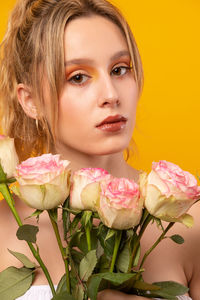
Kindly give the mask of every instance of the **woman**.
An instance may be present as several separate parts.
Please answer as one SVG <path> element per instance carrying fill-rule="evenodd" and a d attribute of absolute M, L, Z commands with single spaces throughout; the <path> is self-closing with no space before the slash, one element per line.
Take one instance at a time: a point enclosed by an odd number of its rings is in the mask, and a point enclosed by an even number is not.
<path fill-rule="evenodd" d="M 126 177 L 137 181 L 139 172 L 127 165 L 123 158 L 123 150 L 128 147 L 134 127 L 137 103 L 142 87 L 142 67 L 137 47 L 128 25 L 116 8 L 104 0 L 21 0 L 16 6 L 12 14 L 2 48 L 2 59 L 0 76 L 3 126 L 5 134 L 15 138 L 17 150 L 22 161 L 32 154 L 39 155 L 44 152 L 60 153 L 64 159 L 70 160 L 72 171 L 85 167 L 102 167 L 116 177 Z M 190 295 L 195 300 L 199 299 L 198 292 L 200 281 L 200 259 L 198 254 L 200 247 L 200 243 L 197 239 L 199 221 L 197 220 L 194 228 L 188 232 L 183 226 L 176 225 L 173 231 L 181 233 L 186 241 L 183 247 L 176 246 L 167 240 L 161 243 L 146 262 L 145 280 L 149 282 L 164 280 L 173 280 L 190 287 Z M 58 252 L 57 245 L 47 221 L 47 216 L 42 214 L 40 221 L 41 228 L 38 239 L 41 256 L 45 258 L 45 262 L 56 285 L 64 271 Z M 11 258 L 5 249 L 9 248 L 25 252 L 29 257 L 29 250 L 15 239 L 16 225 L 5 203 L 1 202 L 0 216 L 2 224 L 7 224 L 9 217 L 9 229 L 5 226 L 0 226 L 5 228 L 0 237 L 2 242 L 1 251 L 1 270 L 12 264 Z M 45 299 L 50 299 L 48 288 L 43 274 L 39 272 L 34 283 L 36 287 L 32 289 L 19 299 Z M 107 290 L 99 293 L 99 299 L 146 299 L 141 297 L 127 295 L 114 291 Z M 144 252 L 160 233 L 154 226 L 150 226 L 144 238 L 142 248 Z M 17 201 L 17 208 L 23 219 L 32 211 L 22 203 Z M 46 255 L 46 232 L 52 235 L 52 246 Z M 194 217 L 198 215 L 197 206 L 193 210 Z M 189 294 L 179 299 L 189 300 Z"/>

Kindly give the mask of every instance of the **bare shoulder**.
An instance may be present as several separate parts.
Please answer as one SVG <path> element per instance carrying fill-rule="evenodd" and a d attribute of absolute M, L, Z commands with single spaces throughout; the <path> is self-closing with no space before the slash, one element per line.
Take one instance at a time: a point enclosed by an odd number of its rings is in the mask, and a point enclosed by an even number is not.
<path fill-rule="evenodd" d="M 193 205 L 189 212 L 193 217 L 194 219 L 194 226 L 185 233 L 186 244 L 187 256 L 186 258 L 188 262 L 187 264 L 190 273 L 189 274 L 190 278 L 188 278 L 189 285 L 190 289 L 190 296 L 191 296 L 193 300 L 199 299 L 200 276 L 200 201 Z"/>
<path fill-rule="evenodd" d="M 179 229 L 184 235 L 185 240 L 188 253 L 188 254 L 190 257 L 190 259 L 194 266 L 198 265 L 196 263 L 198 262 L 200 266 L 200 254 L 199 256 L 200 250 L 200 201 L 199 201 L 192 206 L 188 212 L 194 219 L 194 224 L 192 228 L 187 228 L 181 224 L 177 226 Z M 198 259 L 198 261 L 195 260 Z"/>
<path fill-rule="evenodd" d="M 200 202 L 196 202 L 191 208 L 188 213 L 193 216 L 194 220 L 194 224 L 192 228 L 188 228 L 182 224 L 176 223 L 172 229 L 169 235 L 176 234 L 180 234 L 184 239 L 184 244 L 175 246 L 171 242 L 171 252 L 173 257 L 174 255 L 179 262 L 179 264 L 184 272 L 186 279 L 188 285 L 190 290 L 189 294 L 193 300 L 199 299 L 200 275 Z"/>

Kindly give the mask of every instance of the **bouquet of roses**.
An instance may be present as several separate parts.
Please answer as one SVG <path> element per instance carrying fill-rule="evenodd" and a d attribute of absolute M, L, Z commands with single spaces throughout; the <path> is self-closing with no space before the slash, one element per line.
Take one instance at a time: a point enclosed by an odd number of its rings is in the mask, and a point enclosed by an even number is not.
<path fill-rule="evenodd" d="M 91 168 L 78 170 L 71 176 L 68 160 L 60 160 L 59 155 L 45 154 L 39 157 L 30 158 L 19 165 L 14 146 L 14 140 L 7 137 L 1 137 L 0 142 L 0 191 L 7 202 L 19 226 L 17 236 L 19 240 L 25 240 L 47 279 L 53 295 L 54 300 L 64 299 L 79 300 L 87 299 L 96 300 L 98 291 L 108 288 L 117 289 L 126 293 L 152 298 L 157 297 L 165 299 L 176 299 L 176 296 L 185 294 L 189 289 L 175 282 L 158 282 L 151 284 L 143 281 L 143 265 L 145 260 L 157 245 L 165 238 L 168 231 L 176 222 L 180 222 L 191 228 L 194 219 L 186 213 L 196 201 L 200 200 L 200 189 L 194 176 L 187 172 L 180 169 L 177 165 L 164 161 L 153 163 L 151 173 L 141 173 L 139 183 L 123 178 L 115 178 L 103 169 Z M 36 209 L 31 217 L 35 217 L 39 220 L 40 214 L 47 210 L 60 250 L 66 271 L 55 290 L 51 277 L 40 255 L 37 239 L 38 226 L 23 224 L 16 210 L 14 201 L 10 189 L 29 206 Z M 20 268 L 10 267 L 0 273 L 0 300 L 11 300 L 24 294 L 30 287 L 34 279 L 35 271 L 38 266 L 23 254 L 9 250 L 24 265 Z M 140 258 L 140 242 L 145 230 L 152 222 L 156 222 L 161 230 L 160 236 L 146 253 Z M 58 227 L 58 209 L 62 209 L 62 216 L 64 236 L 62 240 Z M 169 237 L 175 242 L 180 244 L 184 242 L 183 238 L 177 234 Z M 167 221 L 168 225 L 164 228 L 162 221 Z M 16 181 L 14 185 L 9 185 Z"/>

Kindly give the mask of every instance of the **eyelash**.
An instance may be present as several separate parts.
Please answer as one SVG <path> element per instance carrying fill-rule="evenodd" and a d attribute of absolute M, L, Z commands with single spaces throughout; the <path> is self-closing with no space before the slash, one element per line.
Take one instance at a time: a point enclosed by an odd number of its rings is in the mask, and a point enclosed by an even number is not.
<path fill-rule="evenodd" d="M 130 72 L 128 71 L 132 70 L 132 67 L 122 66 L 118 66 L 120 67 L 116 67 L 111 71 L 111 75 L 113 71 L 117 69 L 122 69 L 120 70 L 124 69 L 125 71 L 125 73 L 123 74 L 117 75 L 117 77 L 123 76 L 124 75 L 128 73 L 126 72 Z"/>
<path fill-rule="evenodd" d="M 83 86 L 87 80 L 91 78 L 91 76 L 81 73 L 78 73 L 76 74 L 70 78 L 69 77 L 68 82 L 72 83 L 74 85 Z M 117 67 L 113 68 L 111 72 L 109 73 L 114 76 L 119 77 L 126 75 L 128 72 L 132 70 L 132 67 L 122 66 Z M 125 72 L 126 73 L 118 75 L 112 73 L 116 70 L 120 70 L 119 69 L 123 70 L 124 68 Z M 85 77 L 86 79 L 85 78 L 84 82 L 77 82 L 75 81 L 77 76 L 81 77 L 81 78 Z"/>

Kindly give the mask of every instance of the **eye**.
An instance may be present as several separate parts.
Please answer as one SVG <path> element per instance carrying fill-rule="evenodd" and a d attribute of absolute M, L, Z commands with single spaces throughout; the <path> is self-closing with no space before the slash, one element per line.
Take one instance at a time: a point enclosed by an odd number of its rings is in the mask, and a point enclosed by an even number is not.
<path fill-rule="evenodd" d="M 111 75 L 119 76 L 123 76 L 124 75 L 130 70 L 131 70 L 131 67 L 121 66 L 117 67 L 116 67 L 111 71 Z"/>
<path fill-rule="evenodd" d="M 72 83 L 73 84 L 77 85 L 81 85 L 85 83 L 85 82 L 91 77 L 85 74 L 80 73 L 78 74 L 77 74 L 68 79 L 68 81 Z"/>

